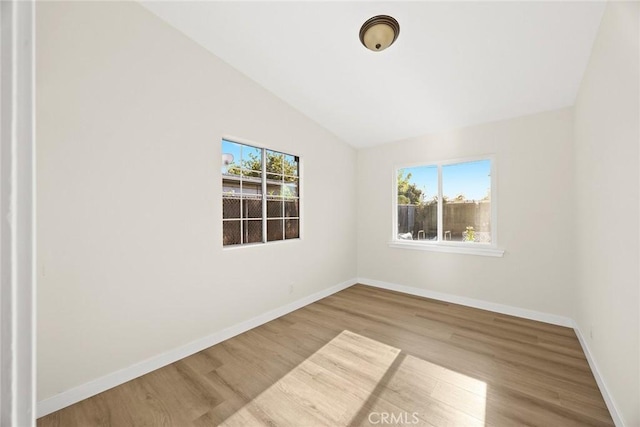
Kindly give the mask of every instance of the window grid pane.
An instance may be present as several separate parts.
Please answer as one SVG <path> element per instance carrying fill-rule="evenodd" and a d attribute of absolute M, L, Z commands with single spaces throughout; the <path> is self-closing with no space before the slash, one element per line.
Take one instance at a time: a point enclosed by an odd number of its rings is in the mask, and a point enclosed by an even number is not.
<path fill-rule="evenodd" d="M 234 221 L 223 221 L 223 245 L 234 245 L 241 244 L 240 221 L 232 220 Z"/>
<path fill-rule="evenodd" d="M 272 220 L 271 219 L 267 221 L 267 241 L 274 241 L 283 240 L 283 234 L 284 222 L 282 219 Z"/>
<path fill-rule="evenodd" d="M 288 239 L 299 238 L 299 220 L 297 219 L 287 219 L 285 222 L 285 238 Z"/>
<path fill-rule="evenodd" d="M 283 198 L 267 196 L 267 218 L 279 218 L 283 216 L 283 206 L 284 200 Z"/>
<path fill-rule="evenodd" d="M 260 196 L 250 197 L 243 197 L 243 218 L 262 218 L 262 199 L 261 194 Z"/>
<path fill-rule="evenodd" d="M 295 198 L 297 199 L 287 199 L 284 203 L 284 217 L 291 218 L 295 218 L 299 217 L 299 199 Z"/>
<path fill-rule="evenodd" d="M 262 234 L 262 220 L 261 219 L 257 220 L 244 220 L 243 227 L 243 243 L 261 243 L 263 239 Z"/>
<path fill-rule="evenodd" d="M 223 219 L 240 218 L 241 208 L 241 198 L 232 194 L 223 194 Z"/>

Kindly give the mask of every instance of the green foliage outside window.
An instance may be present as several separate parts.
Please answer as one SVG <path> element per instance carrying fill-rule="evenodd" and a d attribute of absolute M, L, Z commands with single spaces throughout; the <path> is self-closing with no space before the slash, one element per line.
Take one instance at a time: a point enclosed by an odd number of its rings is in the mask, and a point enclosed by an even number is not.
<path fill-rule="evenodd" d="M 297 164 L 295 161 L 291 161 L 281 154 L 267 151 L 266 158 L 266 169 L 267 173 L 281 174 L 295 176 L 297 175 Z M 259 176 L 262 169 L 262 158 L 254 153 L 249 153 L 249 160 L 243 160 L 241 163 L 246 175 L 251 176 Z M 228 167 L 228 173 L 234 175 L 240 175 L 240 165 L 232 162 Z M 250 170 L 249 174 L 245 172 Z"/>
<path fill-rule="evenodd" d="M 415 184 L 410 182 L 412 175 L 411 173 L 405 174 L 403 170 L 398 170 L 397 183 L 398 205 L 405 205 L 409 204 L 418 205 L 423 204 L 424 198 L 423 191 L 418 188 Z"/>

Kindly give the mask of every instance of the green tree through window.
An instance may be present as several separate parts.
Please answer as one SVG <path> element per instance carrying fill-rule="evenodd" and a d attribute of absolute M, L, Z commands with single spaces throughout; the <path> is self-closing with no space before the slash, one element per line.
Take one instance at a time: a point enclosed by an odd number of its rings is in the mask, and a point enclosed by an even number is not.
<path fill-rule="evenodd" d="M 423 191 L 418 188 L 415 184 L 410 182 L 412 176 L 411 172 L 406 174 L 401 168 L 397 173 L 397 183 L 398 187 L 397 191 L 398 197 L 398 204 L 403 205 L 411 204 L 418 205 L 423 202 Z"/>

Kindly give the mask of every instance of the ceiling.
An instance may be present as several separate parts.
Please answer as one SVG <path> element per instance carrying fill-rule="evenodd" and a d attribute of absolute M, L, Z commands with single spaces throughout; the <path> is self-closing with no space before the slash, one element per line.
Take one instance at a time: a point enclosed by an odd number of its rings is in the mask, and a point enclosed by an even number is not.
<path fill-rule="evenodd" d="M 354 147 L 364 147 L 468 125 L 504 119 L 573 105 L 605 7 L 605 2 L 229 2 L 156 2 L 142 2 L 145 7 L 225 61 Z M 400 22 L 400 35 L 395 44 L 383 52 L 371 52 L 360 44 L 358 33 L 363 21 L 377 14 L 389 14 Z"/>

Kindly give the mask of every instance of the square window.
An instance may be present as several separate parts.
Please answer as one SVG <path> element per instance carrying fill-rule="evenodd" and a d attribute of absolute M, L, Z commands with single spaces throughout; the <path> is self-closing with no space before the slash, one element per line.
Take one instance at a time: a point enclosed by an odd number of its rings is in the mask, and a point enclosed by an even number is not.
<path fill-rule="evenodd" d="M 299 238 L 299 210 L 300 160 L 298 156 L 261 148 L 222 139 L 222 169 L 223 246 L 238 245 Z"/>

